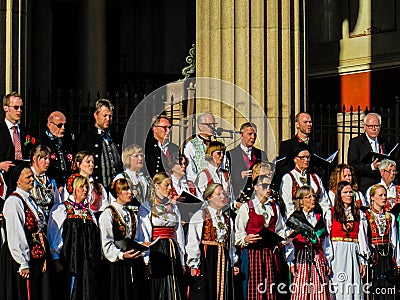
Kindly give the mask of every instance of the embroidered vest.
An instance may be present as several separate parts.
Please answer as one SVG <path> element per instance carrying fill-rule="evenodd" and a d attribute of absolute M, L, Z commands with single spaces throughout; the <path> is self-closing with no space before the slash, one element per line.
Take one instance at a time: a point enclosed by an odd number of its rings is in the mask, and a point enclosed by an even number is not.
<path fill-rule="evenodd" d="M 389 243 L 390 241 L 389 233 L 390 233 L 391 224 L 392 220 L 391 216 L 389 212 L 385 212 L 386 224 L 386 228 L 384 234 L 384 236 L 380 236 L 378 227 L 375 221 L 375 216 L 371 209 L 368 209 L 365 213 L 369 224 L 368 233 L 369 233 L 370 241 L 372 245 L 382 244 Z"/>
<path fill-rule="evenodd" d="M 334 215 L 334 209 L 332 206 L 331 210 L 332 214 L 332 223 L 331 234 L 331 238 L 338 238 L 339 240 L 344 239 L 348 239 L 357 240 L 358 236 L 360 220 L 356 221 L 351 221 L 354 225 L 351 231 L 347 232 L 344 228 L 344 224 L 340 223 L 342 222 L 337 221 Z"/>
<path fill-rule="evenodd" d="M 119 214 L 114 206 L 111 205 L 107 207 L 111 209 L 111 210 L 113 221 L 113 230 L 114 240 L 116 241 L 123 240 L 127 235 L 127 226 L 121 218 L 120 214 Z M 129 210 L 128 210 L 130 214 L 131 220 L 130 230 L 131 236 L 129 237 L 134 237 L 135 235 L 136 228 L 135 215 L 133 211 Z"/>
<path fill-rule="evenodd" d="M 210 213 L 207 207 L 203 210 L 203 222 L 202 237 L 202 241 L 216 241 L 216 229 L 213 223 L 213 221 Z M 223 213 L 221 217 L 223 217 L 226 225 L 227 231 L 227 233 L 224 238 L 223 244 L 226 246 L 229 238 L 230 229 L 230 225 L 229 216 Z"/>
<path fill-rule="evenodd" d="M 197 172 L 199 172 L 206 168 L 207 168 L 207 162 L 205 159 L 205 152 L 206 146 L 202 140 L 198 137 L 194 137 L 191 141 L 194 147 L 194 155 L 193 160 L 197 170 Z"/>
<path fill-rule="evenodd" d="M 65 201 L 63 202 L 66 207 L 67 219 L 78 219 L 89 220 L 94 222 L 92 215 L 88 210 L 89 209 L 84 209 L 82 213 L 76 213 L 76 212 L 72 204 L 68 201 Z"/>
<path fill-rule="evenodd" d="M 298 183 L 293 174 L 291 170 L 288 174 L 289 174 L 291 178 L 293 183 L 292 186 L 292 199 L 295 199 L 297 190 L 303 185 L 301 185 Z M 307 183 L 310 187 L 311 185 L 310 177 L 312 178 L 317 187 L 317 189 L 315 192 L 316 196 L 320 191 L 320 187 L 318 179 L 316 175 L 317 174 L 306 174 L 307 178 Z"/>

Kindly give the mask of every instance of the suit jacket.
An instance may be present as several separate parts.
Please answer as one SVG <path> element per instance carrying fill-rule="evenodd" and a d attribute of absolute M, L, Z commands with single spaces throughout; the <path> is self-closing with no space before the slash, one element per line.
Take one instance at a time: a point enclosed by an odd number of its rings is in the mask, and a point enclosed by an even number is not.
<path fill-rule="evenodd" d="M 154 137 L 152 131 L 151 131 L 148 136 L 146 141 L 144 150 L 145 156 L 146 167 L 149 177 L 153 178 L 156 173 L 161 172 L 165 172 L 166 161 L 167 157 L 165 155 L 158 146 L 158 142 Z M 169 143 L 167 147 L 168 149 L 169 155 L 173 155 L 175 153 L 179 153 L 179 147 L 173 143 Z"/>
<path fill-rule="evenodd" d="M 92 176 L 94 180 L 99 182 L 103 184 L 103 186 L 108 190 L 110 183 L 103 182 L 102 169 L 101 160 L 101 156 L 103 149 L 103 138 L 101 134 L 99 134 L 98 129 L 94 124 L 88 128 L 88 130 L 81 134 L 77 144 L 77 151 L 85 150 L 91 152 L 94 156 L 94 170 Z M 117 161 L 119 162 L 114 162 L 113 166 L 116 170 L 116 174 L 121 173 L 123 170 L 122 161 Z M 113 139 L 112 141 L 116 146 L 120 154 L 119 146 Z"/>
<path fill-rule="evenodd" d="M 237 200 L 239 196 L 242 189 L 250 198 L 252 193 L 252 178 L 250 177 L 246 179 L 242 179 L 241 174 L 242 170 L 243 171 L 249 170 L 245 164 L 243 157 L 243 151 L 239 145 L 226 153 L 229 160 L 231 178 L 233 189 L 234 195 Z M 254 154 L 256 158 L 256 163 L 262 161 L 267 161 L 267 157 L 265 152 L 255 147 L 252 147 L 252 155 Z"/>
<path fill-rule="evenodd" d="M 372 161 L 367 163 L 361 162 L 366 155 L 371 151 L 373 151 L 372 147 L 365 133 L 364 133 L 352 139 L 351 139 L 349 143 L 348 154 L 348 164 L 354 167 L 359 186 L 359 189 L 364 195 L 368 187 L 380 181 L 380 174 L 379 170 L 372 170 L 371 165 Z M 386 153 L 391 150 L 387 143 L 383 138 L 379 136 L 378 138 L 378 142 L 384 153 Z"/>
<path fill-rule="evenodd" d="M 62 139 L 62 142 L 60 150 L 57 148 L 55 139 L 53 140 L 44 132 L 40 138 L 40 143 L 49 147 L 51 151 L 50 158 L 50 165 L 46 173 L 49 177 L 55 180 L 58 187 L 64 186 L 68 177 L 72 171 L 73 156 L 75 153 L 75 146 L 73 143 L 72 135 L 69 133 L 65 133 L 65 135 Z M 61 159 L 64 159 L 66 166 L 66 170 L 62 170 L 61 163 Z M 61 156 L 59 152 L 62 152 L 63 158 Z"/>

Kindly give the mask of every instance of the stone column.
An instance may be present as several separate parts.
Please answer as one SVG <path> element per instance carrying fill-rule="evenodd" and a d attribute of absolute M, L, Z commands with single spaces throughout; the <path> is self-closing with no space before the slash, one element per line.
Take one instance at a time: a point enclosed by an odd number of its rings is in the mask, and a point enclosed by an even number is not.
<path fill-rule="evenodd" d="M 271 143 L 272 137 L 266 135 L 261 147 L 268 151 L 268 159 L 273 159 L 277 154 L 279 142 L 290 137 L 292 126 L 290 117 L 305 108 L 306 86 L 305 32 L 304 17 L 305 5 L 304 1 L 284 0 L 251 0 L 196 0 L 196 77 L 212 77 L 228 81 L 243 89 L 253 96 L 268 118 L 271 129 L 275 136 L 275 143 Z M 255 122 L 259 129 L 259 134 L 270 135 L 259 113 L 253 109 L 250 99 L 237 99 L 233 94 L 233 99 L 223 99 L 231 102 L 227 105 L 204 99 L 198 99 L 196 112 L 210 110 L 228 121 L 237 129 L 244 121 L 249 120 Z M 221 98 L 224 98 L 225 91 L 221 91 Z M 197 86 L 197 89 L 208 88 Z"/>
<path fill-rule="evenodd" d="M 26 0 L 9 0 L 0 2 L 0 45 L 4 45 L 0 51 L 0 69 L 3 70 L 0 76 L 1 82 L 1 90 L 3 95 L 12 91 L 17 91 L 24 97 L 26 90 L 26 80 L 27 32 L 27 5 Z"/>
<path fill-rule="evenodd" d="M 79 60 L 77 79 L 77 85 L 85 96 L 88 89 L 91 93 L 92 105 L 94 103 L 98 90 L 102 98 L 105 98 L 106 88 L 107 88 L 106 65 L 106 12 L 105 14 L 106 5 L 105 0 L 79 0 L 79 14 L 80 30 L 78 42 Z"/>

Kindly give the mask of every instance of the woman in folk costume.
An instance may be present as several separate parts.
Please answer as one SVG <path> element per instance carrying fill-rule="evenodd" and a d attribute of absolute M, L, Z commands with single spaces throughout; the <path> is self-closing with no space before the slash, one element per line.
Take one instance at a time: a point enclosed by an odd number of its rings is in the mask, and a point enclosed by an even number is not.
<path fill-rule="evenodd" d="M 13 170 L 11 177 L 11 183 L 17 186 L 9 187 L 14 191 L 6 200 L 3 211 L 6 224 L 7 239 L 3 245 L 0 256 L 0 299 L 4 300 L 8 299 L 12 300 L 17 299 L 22 300 L 27 299 L 54 299 L 54 295 L 52 292 L 52 271 L 51 259 L 48 242 L 46 236 L 46 222 L 43 211 L 30 196 L 29 192 L 33 187 L 34 182 L 33 173 L 28 164 L 22 163 Z"/>
<path fill-rule="evenodd" d="M 110 191 L 116 200 L 110 204 L 110 206 L 104 210 L 99 219 L 103 255 L 108 261 L 108 268 L 110 276 L 109 286 L 107 290 L 110 293 L 108 299 L 120 300 L 137 299 L 141 298 L 145 296 L 144 282 L 144 263 L 140 251 L 135 251 L 130 245 L 134 239 L 137 226 L 136 216 L 133 210 L 129 209 L 128 205 L 132 199 L 132 192 L 128 182 L 124 177 L 112 182 Z"/>
<path fill-rule="evenodd" d="M 80 151 L 74 155 L 73 174 L 78 174 L 84 177 L 88 178 L 89 184 L 88 198 L 84 200 L 89 206 L 89 208 L 92 212 L 97 213 L 102 212 L 109 204 L 109 199 L 108 194 L 103 186 L 97 179 L 92 177 L 93 172 L 94 168 L 94 158 L 92 153 L 85 151 Z M 67 187 L 64 191 L 63 199 L 66 200 L 68 199 L 70 194 Z"/>
<path fill-rule="evenodd" d="M 225 154 L 226 147 L 222 142 L 216 141 L 211 141 L 207 147 L 205 151 L 205 158 L 207 162 L 207 167 L 200 172 L 196 178 L 195 183 L 201 194 L 202 194 L 209 185 L 213 183 L 218 183 L 222 185 L 225 192 L 228 195 L 229 199 L 233 199 L 233 193 L 230 179 L 228 171 L 223 166 Z"/>
<path fill-rule="evenodd" d="M 278 240 L 273 241 L 273 237 L 279 235 L 282 239 L 286 237 L 286 227 L 285 222 L 280 212 L 279 207 L 271 197 L 270 179 L 265 175 L 261 175 L 253 180 L 254 198 L 240 207 L 235 220 L 235 244 L 242 248 L 241 255 L 241 271 L 244 275 L 243 286 L 244 299 L 275 299 L 280 295 L 276 292 L 276 288 L 281 281 L 280 275 L 288 268 L 283 268 L 284 260 L 280 249 Z M 259 233 L 264 227 L 271 232 L 271 238 L 267 241 L 263 240 Z M 262 289 L 267 289 L 265 293 L 259 293 Z M 260 290 L 259 286 L 260 282 L 264 285 Z M 287 272 L 284 274 L 287 278 Z"/>
<path fill-rule="evenodd" d="M 387 192 L 385 187 L 379 183 L 371 187 L 370 191 L 371 207 L 365 212 L 368 223 L 368 238 L 373 263 L 372 272 L 372 291 L 374 299 L 395 299 L 395 293 L 382 293 L 383 290 L 389 291 L 390 290 L 394 291 L 395 287 L 395 283 L 392 279 L 400 267 L 400 258 L 399 247 L 394 215 L 384 210 L 387 203 Z"/>
<path fill-rule="evenodd" d="M 70 195 L 68 199 L 52 209 L 49 222 L 48 233 L 52 255 L 54 260 L 57 273 L 65 272 L 66 276 L 65 284 L 66 288 L 59 288 L 64 294 L 59 296 L 60 299 L 88 300 L 99 299 L 98 288 L 98 268 L 101 256 L 101 250 L 100 235 L 96 219 L 85 200 L 88 196 L 89 186 L 88 178 L 77 174 L 73 174 L 67 180 L 66 187 Z"/>
<path fill-rule="evenodd" d="M 335 299 L 346 299 L 350 300 L 363 299 L 363 283 L 362 278 L 365 278 L 367 265 L 366 259 L 369 255 L 367 236 L 367 223 L 365 215 L 357 206 L 355 202 L 354 193 L 350 182 L 346 181 L 340 181 L 336 186 L 334 205 L 331 210 L 326 216 L 327 226 L 331 239 L 333 252 L 333 256 L 331 264 L 332 268 L 332 272 L 331 276 L 333 284 L 332 291 Z M 345 274 L 347 280 L 343 281 L 343 273 Z M 351 283 L 352 289 L 347 288 Z"/>
<path fill-rule="evenodd" d="M 293 199 L 295 199 L 297 190 L 304 185 L 310 186 L 314 191 L 317 202 L 325 212 L 330 209 L 331 205 L 328 195 L 319 176 L 315 173 L 311 173 L 308 171 L 311 157 L 309 147 L 304 143 L 300 143 L 299 145 L 288 159 L 292 159 L 295 167 L 289 172 L 283 176 L 280 189 L 280 194 L 282 197 L 285 204 L 286 212 L 286 218 L 288 218 L 294 210 L 294 204 Z"/>
<path fill-rule="evenodd" d="M 338 183 L 342 181 L 346 181 L 349 182 L 352 188 L 355 205 L 359 208 L 361 207 L 366 208 L 370 206 L 368 202 L 360 191 L 358 191 L 358 186 L 356 181 L 354 169 L 352 166 L 345 164 L 338 164 L 332 172 L 330 177 L 329 184 L 329 189 L 328 196 L 333 206 L 334 204 L 334 200 L 336 195 L 336 191 Z"/>
<path fill-rule="evenodd" d="M 50 158 L 51 150 L 47 146 L 39 145 L 31 150 L 30 155 L 31 168 L 34 174 L 34 187 L 31 191 L 32 196 L 43 211 L 45 215 L 46 220 L 50 219 L 49 218 L 49 213 L 52 207 L 60 203 L 61 201 L 59 192 L 57 188 L 55 180 L 47 176 L 46 173 L 50 165 Z"/>
<path fill-rule="evenodd" d="M 172 190 L 170 196 L 170 200 L 179 200 L 179 198 L 184 191 L 193 195 L 199 198 L 203 198 L 200 192 L 192 181 L 188 180 L 186 174 L 186 170 L 188 163 L 188 159 L 183 155 L 173 154 L 168 158 L 167 163 L 167 173 L 170 177 L 172 181 Z"/>
<path fill-rule="evenodd" d="M 185 292 L 183 288 L 183 273 L 185 269 L 184 256 L 184 235 L 181 223 L 181 217 L 177 206 L 170 202 L 169 198 L 172 188 L 172 184 L 171 180 L 166 173 L 160 172 L 155 175 L 153 179 L 154 185 L 153 193 L 149 201 L 144 202 L 140 207 L 138 213 L 139 224 L 136 234 L 136 240 L 139 242 L 152 242 L 154 243 L 144 257 L 144 261 L 146 266 L 146 272 L 150 279 L 150 299 L 185 299 Z"/>
<path fill-rule="evenodd" d="M 217 183 L 213 183 L 207 187 L 202 196 L 208 205 L 194 214 L 189 225 L 186 249 L 187 255 L 187 264 L 190 268 L 191 275 L 194 279 L 190 291 L 190 299 L 234 299 L 233 288 L 233 271 L 236 275 L 240 270 L 233 265 L 237 260 L 237 256 L 235 255 L 233 222 L 229 215 L 228 205 L 228 199 L 222 185 Z"/>
<path fill-rule="evenodd" d="M 133 200 L 127 205 L 131 208 L 136 212 L 137 212 L 141 204 L 149 199 L 150 195 L 151 178 L 149 176 L 145 176 L 142 171 L 144 160 L 144 156 L 142 148 L 135 144 L 133 144 L 128 146 L 123 150 L 122 155 L 122 160 L 125 170 L 121 173 L 116 176 L 113 180 L 114 182 L 118 179 L 123 178 L 127 179 L 133 194 Z"/>
<path fill-rule="evenodd" d="M 296 209 L 291 215 L 286 223 L 289 228 L 294 230 L 295 237 L 286 246 L 286 258 L 293 277 L 293 284 L 291 288 L 291 300 L 304 299 L 312 300 L 316 299 L 321 300 L 331 299 L 328 277 L 332 271 L 329 265 L 332 257 L 332 248 L 321 210 L 316 208 L 316 200 L 313 189 L 308 186 L 303 186 L 296 192 Z"/>

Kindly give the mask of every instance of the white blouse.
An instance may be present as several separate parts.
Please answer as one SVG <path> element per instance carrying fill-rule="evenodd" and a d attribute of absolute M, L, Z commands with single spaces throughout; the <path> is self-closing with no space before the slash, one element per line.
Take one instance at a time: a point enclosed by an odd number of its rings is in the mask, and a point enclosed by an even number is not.
<path fill-rule="evenodd" d="M 198 210 L 193 216 L 189 225 L 186 248 L 185 246 L 187 256 L 187 265 L 192 268 L 198 268 L 200 264 L 200 259 L 201 253 L 200 246 L 202 238 L 203 226 L 203 210 Z M 232 267 L 237 262 L 238 258 L 236 254 L 236 249 L 234 245 L 234 225 L 230 217 L 230 237 L 228 246 L 231 263 Z M 207 205 L 208 210 L 209 210 L 213 225 L 218 224 L 217 214 L 217 210 Z M 226 230 L 228 230 L 224 221 L 224 229 L 220 229 L 216 226 L 217 232 L 217 239 L 218 237 L 222 240 L 227 233 Z M 224 218 L 222 215 L 220 218 Z"/>
<path fill-rule="evenodd" d="M 171 207 L 171 211 L 161 215 L 157 216 L 152 215 L 150 207 L 150 203 L 147 201 L 140 206 L 137 216 L 138 218 L 138 227 L 137 227 L 135 240 L 141 243 L 146 242 L 152 242 L 152 232 L 153 226 L 166 226 L 170 227 L 174 226 L 174 239 L 178 245 L 178 249 L 180 253 L 181 263 L 184 266 L 184 256 L 185 252 L 184 248 L 185 242 L 184 234 L 181 222 L 181 216 L 178 207 L 174 204 L 170 203 Z M 145 264 L 150 263 L 149 251 L 146 251 L 144 258 Z M 155 208 L 157 212 L 162 212 L 161 206 L 156 205 Z"/>

